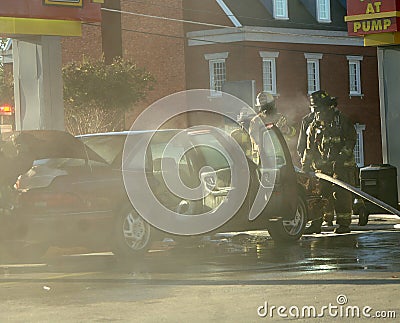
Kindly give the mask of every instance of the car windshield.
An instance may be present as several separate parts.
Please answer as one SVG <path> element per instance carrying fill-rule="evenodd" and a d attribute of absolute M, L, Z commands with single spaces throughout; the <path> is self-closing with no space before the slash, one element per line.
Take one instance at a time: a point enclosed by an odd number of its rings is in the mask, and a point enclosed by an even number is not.
<path fill-rule="evenodd" d="M 210 133 L 206 133 L 193 135 L 191 139 L 196 146 L 196 149 L 204 159 L 205 165 L 210 166 L 216 170 L 224 168 L 229 167 L 229 163 L 228 159 L 230 155 L 227 150 L 223 143 L 218 140 L 217 137 Z"/>

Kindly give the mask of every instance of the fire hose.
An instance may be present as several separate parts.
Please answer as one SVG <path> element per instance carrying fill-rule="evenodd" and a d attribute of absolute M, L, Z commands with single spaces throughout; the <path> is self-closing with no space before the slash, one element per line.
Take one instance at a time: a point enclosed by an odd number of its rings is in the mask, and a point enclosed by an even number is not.
<path fill-rule="evenodd" d="M 340 180 L 334 178 L 326 174 L 317 172 L 318 173 L 312 173 L 318 178 L 324 180 L 331 183 L 339 186 L 359 196 L 380 207 L 391 213 L 400 217 L 400 211 L 395 208 L 376 198 L 364 192 L 358 188 L 351 185 Z"/>

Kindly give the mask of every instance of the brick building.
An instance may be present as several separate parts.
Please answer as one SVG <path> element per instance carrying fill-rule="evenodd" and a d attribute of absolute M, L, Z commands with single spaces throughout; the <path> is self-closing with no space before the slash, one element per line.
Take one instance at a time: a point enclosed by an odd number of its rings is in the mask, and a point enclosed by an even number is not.
<path fill-rule="evenodd" d="M 301 117 L 308 113 L 307 94 L 318 89 L 324 89 L 338 98 L 339 108 L 353 119 L 359 135 L 357 158 L 359 165 L 381 162 L 381 140 L 376 49 L 363 47 L 362 39 L 348 37 L 344 17 L 346 13 L 346 1 L 338 0 L 313 1 L 307 0 L 170 0 L 161 2 L 134 0 L 106 0 L 103 6 L 103 20 L 101 24 L 88 24 L 83 27 L 83 38 L 64 38 L 63 43 L 63 62 L 81 59 L 82 55 L 98 57 L 104 52 L 106 60 L 118 55 L 133 59 L 138 66 L 146 68 L 156 79 L 157 83 L 144 102 L 139 102 L 127 119 L 127 126 L 150 104 L 167 95 L 187 89 L 222 89 L 223 83 L 254 79 L 256 92 L 264 90 L 276 95 L 278 108 L 288 116 L 289 121 L 298 127 Z M 176 20 L 166 20 L 158 17 L 164 17 Z"/>
<path fill-rule="evenodd" d="M 378 82 L 376 49 L 363 47 L 362 39 L 348 37 L 344 17 L 346 13 L 346 2 L 338 0 L 315 1 L 301 0 L 204 0 L 200 2 L 195 0 L 185 0 L 184 18 L 188 20 L 206 22 L 207 26 L 185 24 L 185 31 L 188 38 L 185 48 L 187 88 L 211 88 L 221 91 L 224 83 L 245 80 L 255 80 L 256 92 L 264 90 L 273 94 L 277 99 L 277 105 L 281 112 L 285 113 L 293 124 L 299 126 L 299 121 L 308 111 L 307 95 L 315 90 L 324 89 L 334 96 L 338 96 L 339 108 L 354 121 L 359 137 L 357 149 L 357 160 L 360 165 L 381 162 L 381 144 Z"/>

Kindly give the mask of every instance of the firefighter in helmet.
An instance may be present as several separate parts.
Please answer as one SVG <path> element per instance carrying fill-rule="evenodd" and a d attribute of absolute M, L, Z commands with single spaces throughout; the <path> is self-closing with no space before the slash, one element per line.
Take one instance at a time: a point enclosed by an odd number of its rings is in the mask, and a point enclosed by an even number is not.
<path fill-rule="evenodd" d="M 302 158 L 302 166 L 305 171 L 310 171 L 321 172 L 350 184 L 354 186 L 355 176 L 355 160 L 353 151 L 356 141 L 356 132 L 353 124 L 350 119 L 337 109 L 337 99 L 329 95 L 326 91 L 321 90 L 312 93 L 309 98 L 311 107 L 314 109 L 314 117 L 306 131 L 307 141 L 307 145 Z M 336 233 L 346 233 L 350 232 L 351 214 L 352 216 L 352 194 L 342 188 L 338 187 L 323 181 L 323 194 L 333 201 L 333 205 L 336 216 L 336 222 L 339 226 L 335 230 Z M 321 232 L 321 228 L 322 220 L 317 220 L 312 222 L 311 226 L 307 228 L 306 233 L 317 233 Z"/>
<path fill-rule="evenodd" d="M 262 121 L 265 124 L 271 123 L 276 125 L 280 130 L 287 140 L 295 136 L 296 134 L 296 129 L 288 124 L 286 116 L 281 113 L 277 111 L 275 99 L 273 95 L 267 92 L 260 92 L 256 98 L 256 106 L 259 110 L 258 116 Z M 251 124 L 250 127 L 251 130 Z"/>

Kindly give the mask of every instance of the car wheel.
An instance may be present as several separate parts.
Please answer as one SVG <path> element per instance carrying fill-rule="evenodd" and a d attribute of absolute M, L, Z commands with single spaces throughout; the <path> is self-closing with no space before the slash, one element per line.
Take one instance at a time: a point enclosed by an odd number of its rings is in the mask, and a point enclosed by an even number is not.
<path fill-rule="evenodd" d="M 269 233 L 273 240 L 281 242 L 288 242 L 297 241 L 302 235 L 304 231 L 306 224 L 308 220 L 307 211 L 306 205 L 303 198 L 299 196 L 298 201 L 297 211 L 292 219 L 287 219 L 273 222 L 271 221 L 268 228 Z"/>
<path fill-rule="evenodd" d="M 358 214 L 359 214 L 359 220 L 358 224 L 359 226 L 363 226 L 367 225 L 369 216 L 369 213 L 365 206 L 361 207 L 360 207 Z"/>
<path fill-rule="evenodd" d="M 132 208 L 131 206 L 124 208 L 117 218 L 115 227 L 116 231 L 116 243 L 113 251 L 117 256 L 126 257 L 142 255 L 150 248 L 152 239 L 152 227 Z"/>

